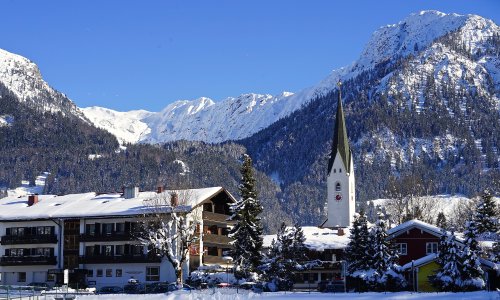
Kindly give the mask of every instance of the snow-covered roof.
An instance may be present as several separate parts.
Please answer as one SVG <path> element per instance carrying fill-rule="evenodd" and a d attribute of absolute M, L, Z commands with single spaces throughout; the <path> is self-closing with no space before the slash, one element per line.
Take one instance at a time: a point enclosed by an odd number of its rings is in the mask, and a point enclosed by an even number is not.
<path fill-rule="evenodd" d="M 388 230 L 387 232 L 390 239 L 395 237 L 406 231 L 414 228 L 418 228 L 436 236 L 437 237 L 441 237 L 442 233 L 442 229 L 441 228 L 425 222 L 421 221 L 417 219 L 412 220 L 408 221 L 401 224 Z M 463 234 L 454 232 L 455 238 L 458 243 L 463 243 Z M 447 232 L 448 234 L 452 234 L 448 231 Z"/>
<path fill-rule="evenodd" d="M 338 231 L 336 230 L 325 228 L 321 228 L 313 226 L 304 226 L 302 228 L 306 239 L 304 243 L 307 248 L 311 250 L 319 251 L 323 251 L 326 249 L 342 249 L 346 248 L 349 241 L 349 236 L 350 234 L 348 229 L 344 229 L 344 235 L 340 236 L 338 235 Z M 273 239 L 276 239 L 276 235 L 264 235 L 263 245 L 265 248 L 269 248 Z"/>
<path fill-rule="evenodd" d="M 437 254 L 433 253 L 413 261 L 413 262 L 409 262 L 406 264 L 402 266 L 402 270 L 407 270 L 412 268 L 412 263 L 414 267 L 418 267 L 422 265 L 424 265 L 430 262 L 435 260 L 437 258 Z"/>
<path fill-rule="evenodd" d="M 401 224 L 388 230 L 387 232 L 389 236 L 395 235 L 399 235 L 400 232 L 402 232 L 416 228 L 422 229 L 432 234 L 437 236 L 441 236 L 442 235 L 441 228 L 416 219 L 415 219 L 408 221 Z"/>
<path fill-rule="evenodd" d="M 91 193 L 71 194 L 62 196 L 50 195 L 38 195 L 38 203 L 28 207 L 28 196 L 18 197 L 8 197 L 0 199 L 0 220 L 19 220 L 40 219 L 61 218 L 84 217 L 125 216 L 147 213 L 151 208 L 147 201 L 153 199 L 157 199 L 158 195 L 164 195 L 169 197 L 170 192 L 184 193 L 189 196 L 180 198 L 186 198 L 186 203 L 182 203 L 182 199 L 180 199 L 180 205 L 189 210 L 215 195 L 224 190 L 222 187 L 209 187 L 211 188 L 194 189 L 178 191 L 171 191 L 167 190 L 160 194 L 153 192 L 140 192 L 136 198 L 125 199 L 120 193 L 102 194 Z"/>

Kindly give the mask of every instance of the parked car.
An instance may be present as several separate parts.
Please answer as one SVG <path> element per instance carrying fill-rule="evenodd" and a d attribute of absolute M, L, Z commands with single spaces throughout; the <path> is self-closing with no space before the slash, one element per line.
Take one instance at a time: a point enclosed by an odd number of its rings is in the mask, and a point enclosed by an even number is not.
<path fill-rule="evenodd" d="M 124 286 L 123 291 L 128 294 L 140 294 L 145 293 L 145 287 L 143 284 L 137 283 L 129 283 Z"/>
<path fill-rule="evenodd" d="M 49 290 L 50 288 L 48 284 L 44 282 L 31 282 L 29 285 L 31 288 L 32 286 L 35 291 Z"/>
<path fill-rule="evenodd" d="M 105 286 L 101 288 L 100 288 L 97 293 L 100 294 L 115 294 L 122 293 L 124 292 L 123 288 L 116 286 Z"/>
<path fill-rule="evenodd" d="M 164 282 L 154 282 L 156 283 L 152 283 L 146 286 L 146 292 L 149 293 L 164 293 L 169 292 L 173 290 L 172 284 Z"/>
<path fill-rule="evenodd" d="M 320 281 L 318 284 L 318 288 L 317 288 L 319 292 L 344 292 L 344 283 L 342 280 L 338 280 L 328 281 L 324 280 L 326 281 Z"/>

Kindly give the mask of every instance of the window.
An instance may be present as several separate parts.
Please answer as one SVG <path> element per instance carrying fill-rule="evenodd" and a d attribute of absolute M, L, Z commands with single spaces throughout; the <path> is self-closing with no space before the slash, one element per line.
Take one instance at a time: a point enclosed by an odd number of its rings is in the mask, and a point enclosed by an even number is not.
<path fill-rule="evenodd" d="M 218 234 L 218 230 L 217 225 L 211 225 L 213 226 L 209 226 L 208 231 L 207 233 L 210 234 L 216 234 L 214 235 Z"/>
<path fill-rule="evenodd" d="M 335 188 L 336 191 L 341 191 L 341 184 L 338 182 L 337 181 Z"/>
<path fill-rule="evenodd" d="M 87 224 L 86 227 L 86 234 L 92 236 L 96 235 L 95 234 L 95 224 Z"/>
<path fill-rule="evenodd" d="M 343 172 L 342 171 L 341 167 L 340 169 L 339 167 L 339 173 Z"/>
<path fill-rule="evenodd" d="M 399 255 L 407 255 L 407 243 L 397 243 L 396 246 L 397 250 Z"/>
<path fill-rule="evenodd" d="M 18 282 L 26 282 L 26 272 L 18 272 Z"/>
<path fill-rule="evenodd" d="M 104 245 L 103 247 L 103 251 L 102 255 L 103 254 L 106 256 L 113 256 L 114 254 L 114 246 L 112 245 Z"/>
<path fill-rule="evenodd" d="M 24 249 L 20 248 L 11 248 L 13 249 L 9 249 L 10 251 L 10 255 L 8 256 L 20 257 L 24 256 Z M 28 253 L 25 255 L 29 255 Z"/>
<path fill-rule="evenodd" d="M 125 230 L 125 223 L 116 223 L 116 233 L 120 234 L 124 234 Z"/>
<path fill-rule="evenodd" d="M 116 269 L 116 271 L 115 276 L 118 277 L 122 277 L 122 269 Z"/>
<path fill-rule="evenodd" d="M 48 282 L 52 282 L 55 281 L 55 274 L 53 273 L 48 272 L 47 275 L 47 280 Z"/>
<path fill-rule="evenodd" d="M 106 269 L 106 277 L 112 277 L 112 271 L 114 270 L 110 269 Z"/>
<path fill-rule="evenodd" d="M 160 272 L 160 268 L 158 267 L 146 267 L 146 281 L 159 281 L 160 279 L 160 275 L 159 277 Z"/>
<path fill-rule="evenodd" d="M 13 236 L 24 236 L 25 231 L 24 229 L 26 228 L 20 227 L 13 227 L 15 228 L 11 228 L 10 233 Z"/>
<path fill-rule="evenodd" d="M 336 173 L 336 169 L 335 168 L 333 169 L 334 173 Z"/>
<path fill-rule="evenodd" d="M 105 235 L 111 235 L 113 230 L 113 225 L 115 224 L 111 223 L 104 223 L 106 224 L 102 224 L 102 234 Z"/>
<path fill-rule="evenodd" d="M 97 275 L 97 277 L 103 277 L 103 270 L 101 269 L 97 269 L 97 273 L 96 271 Z"/>
<path fill-rule="evenodd" d="M 212 212 L 213 212 L 212 203 L 204 203 L 203 206 L 203 211 Z"/>
<path fill-rule="evenodd" d="M 51 248 L 36 248 L 35 247 L 34 252 L 36 256 L 41 256 L 50 257 L 51 255 Z"/>
<path fill-rule="evenodd" d="M 120 256 L 124 254 L 124 245 L 116 245 L 115 248 L 115 255 Z"/>
<path fill-rule="evenodd" d="M 229 233 L 229 228 L 223 228 L 225 227 L 221 228 L 221 235 L 227 236 Z"/>
<path fill-rule="evenodd" d="M 88 269 L 87 272 L 87 277 L 94 277 L 94 274 L 93 269 Z"/>
<path fill-rule="evenodd" d="M 54 227 L 48 226 L 41 226 L 36 228 L 37 235 L 50 235 L 52 232 L 52 228 Z"/>
<path fill-rule="evenodd" d="M 438 243 L 436 242 L 430 242 L 426 243 L 426 254 L 438 253 Z"/>
<path fill-rule="evenodd" d="M 307 274 L 309 275 L 308 281 L 311 283 L 313 283 L 317 281 L 318 279 L 318 273 L 311 273 Z"/>
<path fill-rule="evenodd" d="M 85 255 L 90 256 L 94 255 L 94 246 L 86 246 L 85 249 Z"/>
<path fill-rule="evenodd" d="M 212 256 L 218 256 L 218 251 L 217 247 L 207 247 L 207 255 Z"/>
<path fill-rule="evenodd" d="M 336 262 L 337 261 L 336 254 L 332 254 L 332 259 L 331 260 L 332 262 Z"/>

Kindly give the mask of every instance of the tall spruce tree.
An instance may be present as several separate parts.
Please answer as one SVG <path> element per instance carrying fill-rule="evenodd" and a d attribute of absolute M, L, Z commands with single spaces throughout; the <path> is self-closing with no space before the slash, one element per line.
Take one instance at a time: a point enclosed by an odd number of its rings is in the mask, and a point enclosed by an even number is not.
<path fill-rule="evenodd" d="M 391 243 L 387 238 L 387 224 L 380 213 L 377 221 L 371 230 L 370 234 L 371 238 L 371 245 L 372 249 L 368 253 L 372 253 L 371 260 L 371 267 L 375 271 L 370 279 L 373 288 L 381 290 L 398 290 L 406 285 L 403 277 L 399 272 L 399 266 L 397 265 L 398 255 Z"/>
<path fill-rule="evenodd" d="M 488 191 L 484 191 L 480 201 L 477 206 L 475 216 L 474 214 L 474 219 L 477 225 L 477 233 L 488 237 L 492 237 L 498 230 L 498 224 L 499 214 L 497 206 L 493 198 L 493 195 Z"/>
<path fill-rule="evenodd" d="M 359 212 L 361 213 L 355 215 L 354 218 L 351 230 L 350 240 L 349 243 L 345 249 L 345 252 L 348 263 L 348 273 L 352 276 L 356 277 L 356 273 L 368 270 L 370 267 L 371 258 L 368 252 L 370 245 L 370 237 L 368 227 L 367 219 L 363 211 Z"/>
<path fill-rule="evenodd" d="M 437 261 L 441 265 L 437 273 L 431 281 L 435 287 L 442 291 L 454 291 L 452 292 L 460 291 L 462 284 L 461 277 L 461 273 L 459 269 L 459 263 L 460 259 L 459 254 L 459 250 L 456 244 L 454 233 L 449 233 L 445 231 L 443 233 L 444 238 L 440 239 L 440 244 Z"/>
<path fill-rule="evenodd" d="M 477 240 L 477 230 L 475 221 L 471 220 L 466 223 L 466 229 L 464 233 L 465 245 L 461 254 L 461 267 L 462 289 L 469 291 L 478 290 L 484 288 L 485 284 L 484 280 L 482 279 L 483 271 L 480 266 L 479 258 L 482 251 Z"/>
<path fill-rule="evenodd" d="M 262 237 L 263 229 L 259 215 L 263 209 L 257 196 L 251 158 L 245 154 L 241 170 L 241 181 L 239 188 L 241 199 L 231 207 L 233 213 L 229 219 L 237 222 L 229 233 L 229 237 L 234 239 L 233 243 L 234 249 L 230 252 L 233 258 L 235 270 L 235 276 L 239 279 L 243 278 L 255 281 L 258 269 L 261 264 L 261 250 L 263 242 Z"/>

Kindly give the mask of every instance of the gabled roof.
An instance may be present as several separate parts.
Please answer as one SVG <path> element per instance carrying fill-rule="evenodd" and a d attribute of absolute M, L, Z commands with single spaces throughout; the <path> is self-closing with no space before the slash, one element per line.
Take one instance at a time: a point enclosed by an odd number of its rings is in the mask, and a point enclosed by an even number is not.
<path fill-rule="evenodd" d="M 71 194 L 62 196 L 50 195 L 40 195 L 37 203 L 28 207 L 28 196 L 22 197 L 7 197 L 0 200 L 0 221 L 28 220 L 36 220 L 60 218 L 100 217 L 117 216 L 131 216 L 140 215 L 151 211 L 151 205 L 146 204 L 148 200 L 152 200 L 161 195 L 169 196 L 171 192 L 186 192 L 189 196 L 185 203 L 180 203 L 175 210 L 184 211 L 189 211 L 203 202 L 222 192 L 226 192 L 234 202 L 233 197 L 221 187 L 212 187 L 208 188 L 183 190 L 180 191 L 168 190 L 160 194 L 153 192 L 140 192 L 136 198 L 126 199 L 119 193 L 103 194 L 98 195 L 94 192 L 78 194 Z M 172 211 L 172 207 L 167 205 L 163 208 L 167 213 Z"/>
<path fill-rule="evenodd" d="M 411 220 L 401 224 L 388 230 L 387 232 L 388 236 L 388 239 L 392 239 L 414 228 L 417 228 L 424 231 L 437 237 L 441 237 L 443 232 L 441 228 L 416 219 Z M 457 242 L 461 244 L 463 243 L 463 239 L 455 234 L 455 238 Z"/>
<path fill-rule="evenodd" d="M 339 81 L 339 95 L 337 109 L 332 145 L 328 167 L 328 174 L 330 174 L 331 170 L 337 154 L 341 157 L 346 173 L 350 173 L 351 172 L 350 168 L 351 164 L 352 154 L 349 144 L 347 132 L 345 122 L 345 118 L 343 110 L 341 95 L 341 85 Z"/>

